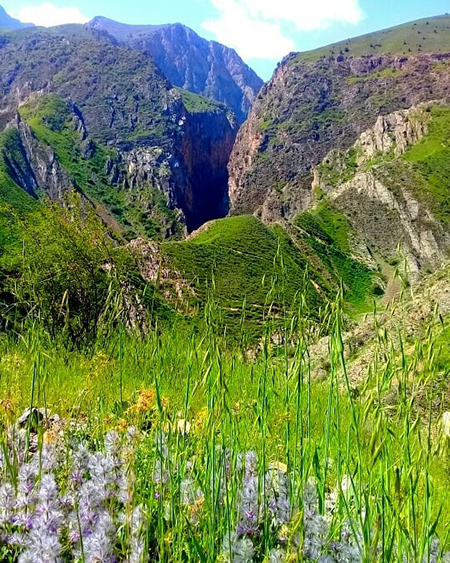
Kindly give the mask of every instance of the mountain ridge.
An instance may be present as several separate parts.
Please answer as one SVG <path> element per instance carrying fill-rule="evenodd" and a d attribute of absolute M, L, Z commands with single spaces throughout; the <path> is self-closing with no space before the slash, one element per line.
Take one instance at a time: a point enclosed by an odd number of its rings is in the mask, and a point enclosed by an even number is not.
<path fill-rule="evenodd" d="M 34 24 L 30 23 L 24 23 L 17 19 L 10 16 L 0 4 L 0 29 L 21 29 L 29 27 L 34 27 Z"/>
<path fill-rule="evenodd" d="M 332 148 L 348 149 L 364 130 L 374 125 L 377 117 L 427 101 L 448 97 L 450 89 L 450 17 L 444 17 L 406 24 L 406 28 L 419 38 L 414 46 L 403 45 L 404 26 L 378 33 L 379 41 L 375 43 L 357 38 L 343 43 L 340 52 L 331 46 L 305 54 L 291 54 L 279 65 L 272 78 L 263 88 L 258 96 L 247 121 L 240 130 L 229 164 L 231 209 L 233 213 L 258 213 L 267 221 L 281 216 L 290 219 L 311 204 L 312 170 Z M 373 54 L 371 50 L 391 46 L 394 40 L 405 49 L 405 54 Z M 434 37 L 429 53 L 425 51 L 424 28 Z M 445 52 L 434 52 L 432 47 L 437 41 Z M 361 53 L 361 45 L 365 46 L 367 55 Z M 357 47 L 353 54 L 354 43 Z"/>
<path fill-rule="evenodd" d="M 232 109 L 240 122 L 245 121 L 251 106 L 263 82 L 256 74 L 240 57 L 236 51 L 215 41 L 207 41 L 190 28 L 180 23 L 155 25 L 143 25 L 123 24 L 98 15 L 86 25 L 90 28 L 107 33 L 123 44 L 134 49 L 150 53 L 163 72 L 174 85 L 195 93 L 204 95 L 226 104 Z"/>

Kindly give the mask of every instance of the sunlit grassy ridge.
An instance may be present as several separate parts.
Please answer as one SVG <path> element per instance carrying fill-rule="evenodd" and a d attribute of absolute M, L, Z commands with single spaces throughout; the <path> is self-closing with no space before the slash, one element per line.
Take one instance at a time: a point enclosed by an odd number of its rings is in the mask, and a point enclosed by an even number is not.
<path fill-rule="evenodd" d="M 321 219 L 312 219 L 317 215 L 305 214 L 301 217 L 303 230 L 290 233 L 280 225 L 267 226 L 253 216 L 232 217 L 213 222 L 186 241 L 162 244 L 162 250 L 170 261 L 195 288 L 201 300 L 205 300 L 209 291 L 225 313 L 225 322 L 229 321 L 230 326 L 239 325 L 243 315 L 250 324 L 262 321 L 270 306 L 275 306 L 279 311 L 285 308 L 292 309 L 298 301 L 300 294 L 304 295 L 309 313 L 317 319 L 324 310 L 328 299 L 338 292 L 340 280 L 344 280 L 346 300 L 362 305 L 370 302 L 375 273 L 349 255 L 348 228 L 345 218 L 323 208 Z M 309 281 L 305 284 L 306 271 Z"/>
<path fill-rule="evenodd" d="M 316 50 L 298 54 L 298 60 L 313 61 L 330 54 L 357 57 L 365 55 L 378 55 L 382 54 L 401 55 L 408 55 L 420 52 L 446 53 L 450 51 L 450 16 L 446 15 L 436 17 L 426 18 L 391 28 L 333 44 Z"/>

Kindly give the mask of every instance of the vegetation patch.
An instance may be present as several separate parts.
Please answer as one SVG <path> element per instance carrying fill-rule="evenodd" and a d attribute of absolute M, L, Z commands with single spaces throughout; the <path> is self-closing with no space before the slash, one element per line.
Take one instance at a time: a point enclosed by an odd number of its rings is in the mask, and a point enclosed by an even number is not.
<path fill-rule="evenodd" d="M 417 144 L 409 148 L 404 156 L 405 160 L 413 165 L 414 173 L 419 177 L 415 187 L 412 183 L 413 190 L 419 197 L 426 200 L 436 217 L 446 223 L 450 223 L 450 108 L 443 106 L 438 105 L 429 107 L 427 111 L 432 118 L 428 123 L 428 130 L 426 136 Z"/>

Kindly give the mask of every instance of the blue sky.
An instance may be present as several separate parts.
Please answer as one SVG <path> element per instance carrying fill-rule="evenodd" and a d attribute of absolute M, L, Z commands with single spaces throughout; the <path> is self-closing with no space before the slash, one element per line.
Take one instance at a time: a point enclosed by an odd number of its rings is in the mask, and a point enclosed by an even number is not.
<path fill-rule="evenodd" d="M 0 4 L 11 14 L 21 19 L 42 25 L 87 21 L 98 14 L 127 23 L 166 23 L 179 21 L 192 28 L 204 37 L 217 40 L 235 48 L 246 61 L 265 79 L 269 78 L 277 62 L 291 50 L 307 50 L 343 39 L 416 19 L 450 12 L 450 0 L 133 0 L 0 0 Z"/>

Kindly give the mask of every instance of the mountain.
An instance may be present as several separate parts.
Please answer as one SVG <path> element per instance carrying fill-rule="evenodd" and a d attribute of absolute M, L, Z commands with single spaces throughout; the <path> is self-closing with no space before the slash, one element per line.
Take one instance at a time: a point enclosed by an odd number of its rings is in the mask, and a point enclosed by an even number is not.
<path fill-rule="evenodd" d="M 1 5 L 0 7 L 0 29 L 20 29 L 33 26 L 33 24 L 22 23 L 17 19 L 11 17 L 5 10 Z"/>
<path fill-rule="evenodd" d="M 173 85 L 214 99 L 231 107 L 240 122 L 245 120 L 257 94 L 264 83 L 249 66 L 248 67 L 234 50 L 214 41 L 208 41 L 198 35 L 191 29 L 179 23 L 164 25 L 127 25 L 102 17 L 96 17 L 88 24 L 89 28 L 105 32 L 116 39 L 121 44 L 139 50 L 150 53 L 160 68 Z"/>
<path fill-rule="evenodd" d="M 191 231 L 208 220 L 227 213 L 227 164 L 236 134 L 236 122 L 230 110 L 217 102 L 173 87 L 150 56 L 113 43 L 96 31 L 82 26 L 70 25 L 46 30 L 30 29 L 1 33 L 0 38 L 0 111 L 0 173 L 5 179 L 1 187 L 4 200 L 15 200 L 18 187 L 35 199 L 45 195 L 59 200 L 73 186 L 99 209 L 99 214 L 128 237 L 140 235 L 153 237 L 182 236 L 184 225 Z"/>
<path fill-rule="evenodd" d="M 313 171 L 332 149 L 347 151 L 365 130 L 375 126 L 378 117 L 428 101 L 439 100 L 450 96 L 450 15 L 418 21 L 307 53 L 291 54 L 284 59 L 275 72 L 271 80 L 260 92 L 248 119 L 240 131 L 230 161 L 230 196 L 232 213 L 259 213 L 264 220 L 270 221 L 282 217 L 293 219 L 297 213 L 314 206 Z"/>

